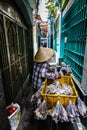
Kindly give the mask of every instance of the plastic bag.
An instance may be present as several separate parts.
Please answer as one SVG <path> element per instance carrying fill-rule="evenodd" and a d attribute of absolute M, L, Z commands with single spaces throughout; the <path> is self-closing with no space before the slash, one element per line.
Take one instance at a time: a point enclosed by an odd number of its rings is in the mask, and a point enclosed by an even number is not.
<path fill-rule="evenodd" d="M 65 109 L 62 104 L 58 101 L 55 107 L 53 107 L 51 114 L 52 117 L 56 124 L 58 121 L 65 122 L 69 121 L 68 118 L 67 113 Z"/>
<path fill-rule="evenodd" d="M 74 120 L 78 117 L 79 117 L 79 114 L 77 108 L 72 102 L 73 101 L 69 100 L 69 103 L 67 107 L 66 108 L 67 113 L 70 121 L 73 123 Z"/>
<path fill-rule="evenodd" d="M 39 107 L 35 109 L 34 114 L 35 114 L 35 118 L 39 120 L 45 120 L 47 117 L 47 112 L 48 108 L 47 108 L 45 100 L 44 100 Z"/>
<path fill-rule="evenodd" d="M 34 110 L 38 107 L 40 106 L 42 100 L 41 93 L 41 88 L 34 94 L 33 94 L 31 98 L 32 108 Z"/>
<path fill-rule="evenodd" d="M 87 107 L 85 103 L 79 98 L 81 97 L 78 97 L 77 102 L 77 106 L 79 113 L 81 116 L 85 116 L 87 113 Z"/>
<path fill-rule="evenodd" d="M 13 103 L 7 107 L 8 118 L 10 122 L 11 128 L 11 130 L 16 130 L 18 126 L 20 119 L 21 114 L 20 107 L 16 102 L 15 104 Z"/>
<path fill-rule="evenodd" d="M 32 95 L 31 100 L 31 102 L 33 102 L 37 100 L 39 98 L 41 98 L 41 92 L 42 88 L 40 88 L 36 93 Z"/>

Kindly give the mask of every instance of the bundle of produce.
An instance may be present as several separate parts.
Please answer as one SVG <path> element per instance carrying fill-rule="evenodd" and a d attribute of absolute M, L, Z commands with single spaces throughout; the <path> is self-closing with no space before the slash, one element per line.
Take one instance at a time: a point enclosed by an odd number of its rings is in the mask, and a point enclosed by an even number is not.
<path fill-rule="evenodd" d="M 81 116 L 85 116 L 87 113 L 87 107 L 85 103 L 79 98 L 81 97 L 78 97 L 77 102 L 77 106 L 79 113 Z"/>
<path fill-rule="evenodd" d="M 60 71 L 64 72 L 63 73 L 63 75 L 70 75 L 72 72 L 71 68 L 69 68 L 71 67 L 67 65 L 62 67 L 61 67 Z"/>
<path fill-rule="evenodd" d="M 47 86 L 46 89 L 45 93 L 48 94 L 59 94 L 58 85 L 60 89 L 61 88 L 61 84 L 57 81 L 55 81 L 55 82 Z"/>
<path fill-rule="evenodd" d="M 47 108 L 45 100 L 40 104 L 40 106 L 39 107 L 35 109 L 34 114 L 35 112 L 35 118 L 39 120 L 45 120 L 47 117 L 48 113 L 47 112 L 48 108 Z"/>
<path fill-rule="evenodd" d="M 72 95 L 74 94 L 73 90 L 71 86 L 67 84 L 61 84 L 57 81 L 54 82 L 54 83 L 47 86 L 46 88 L 46 92 L 44 93 L 49 94 L 59 94 Z"/>
<path fill-rule="evenodd" d="M 80 116 L 79 115 L 77 108 L 72 102 L 73 101 L 69 100 L 69 103 L 67 107 L 66 106 L 66 110 L 68 115 L 69 120 L 73 123 L 73 120 L 74 122 L 76 118 Z"/>
<path fill-rule="evenodd" d="M 58 101 L 55 107 L 54 106 L 50 114 L 52 117 L 52 119 L 56 122 L 54 123 L 58 123 L 58 121 L 64 122 L 68 122 L 69 120 L 68 121 L 68 116 L 66 111 L 62 104 Z"/>
<path fill-rule="evenodd" d="M 37 108 L 41 103 L 42 99 L 41 94 L 41 87 L 36 93 L 32 95 L 31 99 L 31 103 L 32 103 L 33 110 Z"/>
<path fill-rule="evenodd" d="M 37 92 L 33 94 L 31 98 L 31 102 L 35 101 L 36 99 L 41 98 L 41 87 Z"/>
<path fill-rule="evenodd" d="M 73 95 L 74 93 L 72 88 L 71 85 L 63 84 L 62 85 L 62 90 L 65 91 L 61 94 L 69 95 Z"/>

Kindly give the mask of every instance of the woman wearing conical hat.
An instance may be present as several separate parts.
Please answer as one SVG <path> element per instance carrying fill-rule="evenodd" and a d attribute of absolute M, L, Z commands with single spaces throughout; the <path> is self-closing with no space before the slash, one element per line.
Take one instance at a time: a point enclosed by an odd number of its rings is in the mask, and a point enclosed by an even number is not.
<path fill-rule="evenodd" d="M 33 89 L 37 91 L 40 87 L 41 88 L 44 82 L 45 78 L 52 79 L 57 79 L 58 77 L 58 73 L 56 67 L 53 71 L 52 69 L 53 72 L 52 73 L 50 72 L 49 74 L 49 63 L 53 61 L 54 59 L 55 61 L 55 55 L 53 54 L 55 54 L 53 49 L 48 48 L 44 47 L 40 47 L 37 52 L 34 58 L 34 65 L 33 72 L 32 81 Z"/>

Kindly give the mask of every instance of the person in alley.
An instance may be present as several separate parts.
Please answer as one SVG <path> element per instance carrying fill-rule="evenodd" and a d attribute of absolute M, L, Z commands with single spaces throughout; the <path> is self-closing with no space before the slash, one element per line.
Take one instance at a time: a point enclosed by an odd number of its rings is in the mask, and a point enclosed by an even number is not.
<path fill-rule="evenodd" d="M 33 70 L 32 81 L 33 89 L 35 92 L 40 88 L 41 88 L 45 80 L 45 78 L 52 79 L 54 80 L 58 78 L 58 73 L 56 67 L 52 68 L 50 67 L 50 63 L 55 62 L 55 53 L 53 49 L 44 47 L 40 47 L 37 52 L 34 58 L 34 65 Z"/>

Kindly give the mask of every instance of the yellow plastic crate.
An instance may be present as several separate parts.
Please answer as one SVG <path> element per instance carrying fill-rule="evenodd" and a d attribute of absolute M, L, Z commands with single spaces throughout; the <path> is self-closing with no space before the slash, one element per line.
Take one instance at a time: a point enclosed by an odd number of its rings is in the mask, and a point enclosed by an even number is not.
<path fill-rule="evenodd" d="M 54 83 L 52 82 L 54 81 L 50 79 L 46 79 L 43 86 L 42 85 L 42 89 L 41 94 L 44 100 L 45 100 L 48 107 L 51 108 L 56 105 L 57 101 L 59 101 L 63 104 L 61 105 L 67 106 L 69 102 L 70 98 L 74 104 L 76 104 L 76 100 L 78 96 L 78 94 L 75 88 L 75 86 L 71 76 L 60 76 L 62 77 L 57 80 L 62 84 L 66 83 L 67 84 L 71 86 L 73 90 L 74 94 L 75 95 L 67 95 L 61 94 L 63 95 L 59 94 L 45 94 L 45 92 L 47 85 Z"/>

